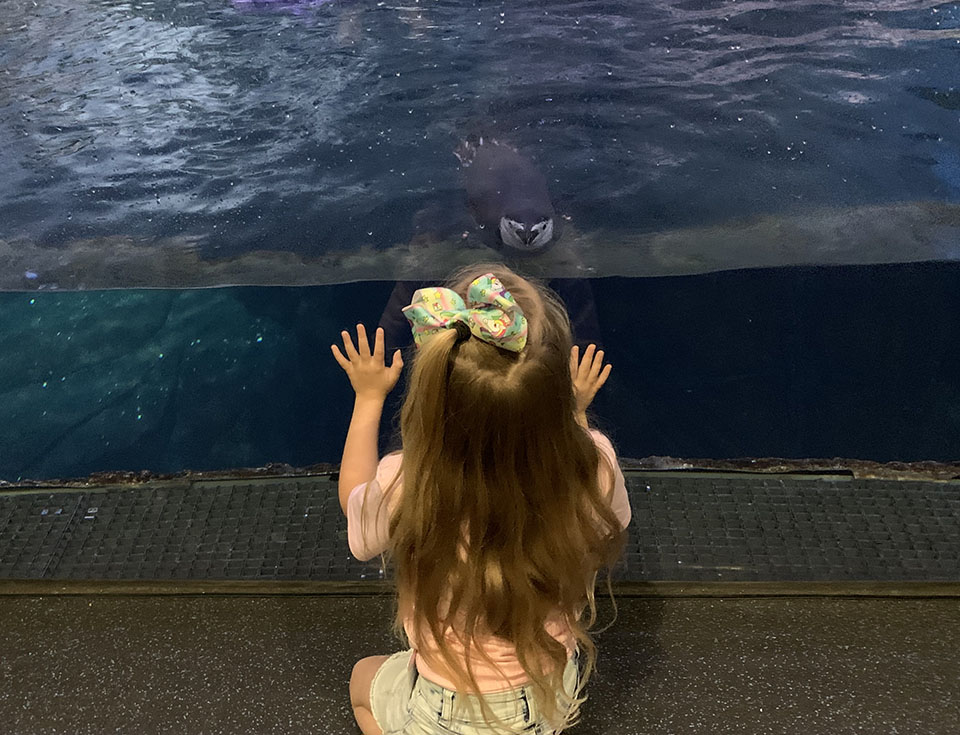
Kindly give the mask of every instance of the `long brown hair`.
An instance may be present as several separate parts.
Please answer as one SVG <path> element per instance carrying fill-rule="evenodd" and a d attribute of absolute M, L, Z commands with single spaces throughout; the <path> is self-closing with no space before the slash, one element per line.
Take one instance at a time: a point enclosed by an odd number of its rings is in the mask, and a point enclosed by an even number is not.
<path fill-rule="evenodd" d="M 403 490 L 391 514 L 389 558 L 394 562 L 398 601 L 394 630 L 402 636 L 404 620 L 412 617 L 418 639 L 426 633 L 436 641 L 441 660 L 428 663 L 447 674 L 461 692 L 479 692 L 473 668 L 455 656 L 446 640 L 453 630 L 467 649 L 487 658 L 479 642 L 494 635 L 512 643 L 545 718 L 561 727 L 574 722 L 582 698 L 566 696 L 562 683 L 568 650 L 544 628 L 549 618 L 567 624 L 586 659 L 582 685 L 595 667 L 596 649 L 587 631 L 597 619 L 593 588 L 598 569 L 612 567 L 623 550 L 625 535 L 609 504 L 614 470 L 603 463 L 603 488 L 598 477 L 602 457 L 588 431 L 576 421 L 574 392 L 569 365 L 571 334 L 568 316 L 553 293 L 497 264 L 479 264 L 459 272 L 448 285 L 464 297 L 469 283 L 480 274 L 492 271 L 515 298 L 529 321 L 528 345 L 515 354 L 472 337 L 458 343 L 456 329 L 434 335 L 416 353 L 401 414 L 402 467 L 386 493 L 388 497 L 402 475 Z M 483 719 L 492 726 L 493 710 L 480 698 Z M 590 607 L 586 620 L 580 619 L 585 607 Z"/>

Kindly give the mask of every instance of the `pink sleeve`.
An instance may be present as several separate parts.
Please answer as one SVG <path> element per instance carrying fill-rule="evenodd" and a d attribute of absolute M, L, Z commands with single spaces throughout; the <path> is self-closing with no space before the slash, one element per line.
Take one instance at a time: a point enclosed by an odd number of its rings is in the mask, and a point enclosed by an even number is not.
<path fill-rule="evenodd" d="M 389 545 L 389 505 L 383 502 L 383 492 L 390 484 L 400 467 L 402 458 L 401 453 L 394 453 L 386 456 L 379 462 L 375 478 L 369 482 L 359 485 L 352 490 L 348 499 L 347 517 L 348 542 L 351 553 L 360 561 L 366 561 L 384 552 Z M 392 492 L 394 496 L 401 491 L 402 487 L 399 483 Z"/>
<path fill-rule="evenodd" d="M 615 451 L 609 439 L 598 430 L 591 429 L 590 432 L 601 454 L 607 458 L 614 470 L 614 486 L 611 501 L 611 507 L 624 528 L 628 527 L 632 514 L 623 474 L 618 464 Z M 603 473 L 601 471 L 601 489 L 608 490 L 604 485 L 605 481 Z"/>

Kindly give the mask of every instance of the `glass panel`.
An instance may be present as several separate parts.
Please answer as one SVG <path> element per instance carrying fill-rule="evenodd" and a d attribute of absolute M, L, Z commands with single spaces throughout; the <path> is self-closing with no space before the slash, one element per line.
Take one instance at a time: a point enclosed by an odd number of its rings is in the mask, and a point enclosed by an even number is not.
<path fill-rule="evenodd" d="M 753 270 L 691 276 L 635 279 L 613 278 L 552 283 L 572 305 L 592 298 L 596 321 L 581 317 L 578 338 L 600 342 L 614 371 L 594 403 L 595 419 L 625 457 L 844 457 L 884 461 L 957 460 L 960 422 L 960 267 L 936 264 Z M 394 284 L 375 282 L 299 288 L 244 288 L 0 294 L 0 407 L 0 480 L 78 476 L 101 470 L 218 470 L 280 462 L 296 466 L 339 462 L 353 399 L 347 380 L 329 354 L 340 330 L 362 320 L 369 327 L 381 320 Z M 402 380 L 385 408 L 380 447 L 392 447 Z"/>
<path fill-rule="evenodd" d="M 349 414 L 349 391 L 327 348 L 341 328 L 356 322 L 392 324 L 391 344 L 410 341 L 396 310 L 417 284 L 439 281 L 463 263 L 497 260 L 549 282 L 567 302 L 581 343 L 602 343 L 616 369 L 596 404 L 598 418 L 626 457 L 846 456 L 880 460 L 955 459 L 960 423 L 957 347 L 960 282 L 960 96 L 954 88 L 960 33 L 958 6 L 917 0 L 833 3 L 700 0 L 597 2 L 336 1 L 4 0 L 0 26 L 0 335 L 0 479 L 53 477 L 109 470 L 221 469 L 275 462 L 337 462 Z"/>

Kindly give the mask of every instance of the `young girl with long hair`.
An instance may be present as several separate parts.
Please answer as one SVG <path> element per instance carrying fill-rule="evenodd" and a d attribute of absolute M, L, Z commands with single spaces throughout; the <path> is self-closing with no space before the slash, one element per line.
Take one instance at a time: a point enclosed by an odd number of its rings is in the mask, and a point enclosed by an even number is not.
<path fill-rule="evenodd" d="M 549 291 L 499 265 L 477 265 L 458 273 L 446 287 L 419 289 L 404 312 L 412 327 L 417 348 L 401 414 L 402 451 L 378 459 L 377 437 L 384 400 L 398 380 L 404 363 L 399 350 L 385 363 L 383 331 L 378 328 L 372 349 L 363 325 L 357 325 L 357 344 L 343 331 L 344 350 L 331 346 L 357 395 L 340 468 L 339 493 L 352 554 L 364 561 L 384 552 L 393 565 L 397 595 L 394 629 L 412 648 L 390 656 L 368 656 L 355 665 L 350 683 L 351 704 L 364 735 L 428 735 L 498 733 L 557 734 L 576 720 L 584 686 L 594 667 L 597 651 L 587 631 L 597 618 L 593 589 L 598 569 L 610 569 L 622 552 L 631 510 L 612 444 L 599 432 L 588 428 L 586 409 L 612 369 L 592 344 L 580 355 L 572 340 L 567 312 Z"/>

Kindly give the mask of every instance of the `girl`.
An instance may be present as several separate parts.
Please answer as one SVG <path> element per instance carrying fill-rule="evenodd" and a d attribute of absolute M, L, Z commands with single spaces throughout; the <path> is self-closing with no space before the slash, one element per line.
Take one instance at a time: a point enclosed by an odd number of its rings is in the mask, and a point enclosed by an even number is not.
<path fill-rule="evenodd" d="M 342 332 L 344 351 L 332 345 L 333 355 L 348 376 L 357 396 L 341 462 L 339 493 L 352 553 L 363 561 L 386 551 L 394 564 L 398 606 L 393 627 L 413 648 L 390 656 L 368 656 L 355 665 L 350 683 L 351 703 L 364 735 L 428 735 L 526 732 L 535 735 L 559 732 L 576 720 L 583 687 L 594 666 L 596 651 L 587 630 L 595 622 L 594 586 L 597 570 L 611 567 L 622 552 L 631 509 L 611 442 L 587 425 L 586 409 L 612 370 L 591 344 L 580 359 L 563 306 L 548 291 L 498 265 L 479 265 L 463 271 L 445 288 L 419 289 L 405 312 L 418 346 L 401 415 L 402 451 L 377 460 L 377 435 L 384 399 L 398 380 L 403 364 L 399 349 L 385 365 L 382 329 L 377 330 L 372 351 L 363 325 L 358 325 L 356 347 L 347 331 Z"/>

